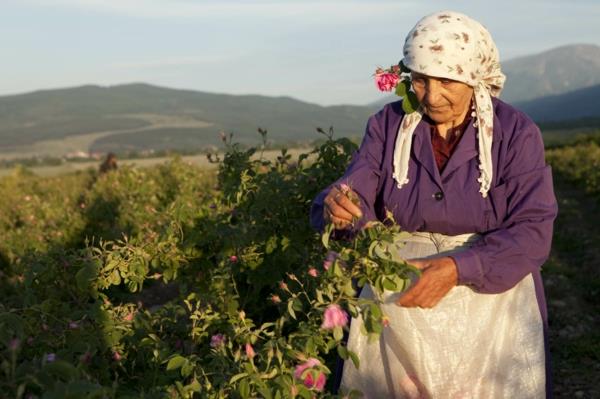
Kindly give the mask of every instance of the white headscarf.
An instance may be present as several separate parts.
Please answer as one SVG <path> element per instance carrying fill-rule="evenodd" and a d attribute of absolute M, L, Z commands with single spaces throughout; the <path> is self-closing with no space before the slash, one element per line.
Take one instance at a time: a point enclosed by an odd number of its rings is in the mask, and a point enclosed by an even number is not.
<path fill-rule="evenodd" d="M 473 101 L 478 131 L 480 182 L 480 192 L 485 199 L 491 184 L 493 167 L 491 150 L 493 134 L 493 110 L 491 96 L 499 96 L 506 78 L 501 71 L 498 52 L 489 32 L 478 22 L 465 15 L 450 11 L 443 11 L 426 16 L 420 20 L 405 39 L 403 64 L 412 71 L 430 76 L 450 79 L 466 83 L 474 89 Z M 399 129 L 394 152 L 394 178 L 400 188 L 408 182 L 408 167 L 413 133 L 423 114 L 420 109 L 415 112 L 405 115 Z"/>

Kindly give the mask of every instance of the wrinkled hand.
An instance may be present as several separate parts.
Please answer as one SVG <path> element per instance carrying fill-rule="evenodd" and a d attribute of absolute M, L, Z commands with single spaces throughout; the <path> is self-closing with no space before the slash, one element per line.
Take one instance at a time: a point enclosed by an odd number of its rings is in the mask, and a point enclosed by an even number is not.
<path fill-rule="evenodd" d="M 327 224 L 329 222 L 333 223 L 336 229 L 343 229 L 349 226 L 358 218 L 362 218 L 362 213 L 358 205 L 353 202 L 351 198 L 358 198 L 357 194 L 346 186 L 342 189 L 337 187 L 333 187 L 325 198 L 324 201 L 324 218 Z"/>
<path fill-rule="evenodd" d="M 399 298 L 396 304 L 400 306 L 411 307 L 432 308 L 458 283 L 458 274 L 456 264 L 451 257 L 440 257 L 441 258 L 407 260 L 409 264 L 413 265 L 422 271 L 421 276 L 415 285 Z"/>

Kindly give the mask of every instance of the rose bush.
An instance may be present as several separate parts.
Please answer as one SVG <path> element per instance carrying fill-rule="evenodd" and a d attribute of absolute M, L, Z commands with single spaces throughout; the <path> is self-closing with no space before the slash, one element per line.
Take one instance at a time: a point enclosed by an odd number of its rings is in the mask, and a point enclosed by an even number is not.
<path fill-rule="evenodd" d="M 413 271 L 407 264 L 390 261 L 375 248 L 393 240 L 399 229 L 393 222 L 376 224 L 347 241 L 330 241 L 331 226 L 321 236 L 308 226 L 307 217 L 311 201 L 320 190 L 341 175 L 356 147 L 349 139 L 332 140 L 331 131 L 326 142 L 294 160 L 285 150 L 272 162 L 224 137 L 226 151 L 219 163 L 216 177 L 178 159 L 150 169 L 123 168 L 98 177 L 92 172 L 48 181 L 22 173 L 1 181 L 2 189 L 10 191 L 0 227 L 2 269 L 0 287 L 5 296 L 0 307 L 0 396 L 57 398 L 114 397 L 290 398 L 335 397 L 328 389 L 333 381 L 331 372 L 338 356 L 360 366 L 360 360 L 344 346 L 343 336 L 350 316 L 364 318 L 367 333 L 375 340 L 387 323 L 377 300 L 358 299 L 356 290 L 370 283 L 376 292 L 404 289 Z M 63 190 L 68 201 L 59 197 Z"/>

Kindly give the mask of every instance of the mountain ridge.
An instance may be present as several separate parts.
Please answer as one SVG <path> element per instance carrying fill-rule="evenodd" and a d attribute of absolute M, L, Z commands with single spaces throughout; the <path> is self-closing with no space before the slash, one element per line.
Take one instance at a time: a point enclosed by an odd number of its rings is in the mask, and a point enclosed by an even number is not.
<path fill-rule="evenodd" d="M 334 105 L 324 106 L 299 100 L 289 96 L 268 96 L 257 94 L 236 95 L 198 91 L 187 89 L 172 89 L 141 82 L 107 86 L 89 84 L 71 88 L 37 90 L 33 92 L 0 96 L 0 157 L 10 153 L 24 156 L 35 156 L 50 152 L 55 155 L 70 151 L 92 151 L 99 152 L 128 150 L 201 149 L 220 145 L 219 131 L 234 132 L 236 141 L 247 144 L 259 143 L 258 127 L 268 129 L 270 141 L 282 143 L 304 142 L 320 138 L 315 131 L 318 126 L 324 129 L 334 126 L 336 136 L 362 136 L 367 119 L 384 104 L 399 99 L 394 95 L 369 105 Z M 546 74 L 536 78 L 528 77 L 535 85 L 552 88 L 547 82 L 560 81 L 565 72 L 576 72 L 564 67 L 577 62 L 584 63 L 593 73 L 572 81 L 572 86 L 583 84 L 588 87 L 560 87 L 560 92 L 531 100 L 512 101 L 503 94 L 502 99 L 522 109 L 538 122 L 550 122 L 581 118 L 600 118 L 600 47 L 595 45 L 563 46 L 533 55 L 514 59 L 515 70 L 527 71 L 526 65 L 535 65 Z M 509 74 L 512 62 L 507 61 Z M 507 85 L 505 93 L 511 94 Z M 570 54 L 568 62 L 563 59 Z"/>

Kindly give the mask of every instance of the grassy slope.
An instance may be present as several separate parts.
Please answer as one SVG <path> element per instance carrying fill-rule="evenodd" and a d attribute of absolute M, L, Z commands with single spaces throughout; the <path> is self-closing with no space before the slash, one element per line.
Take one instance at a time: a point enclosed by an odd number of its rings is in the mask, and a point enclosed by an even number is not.
<path fill-rule="evenodd" d="M 78 134 L 121 129 L 141 128 L 151 124 L 142 118 L 134 118 L 131 114 L 151 114 L 185 118 L 211 124 L 212 128 L 188 129 L 184 131 L 176 124 L 168 127 L 179 128 L 175 136 L 186 136 L 186 146 L 191 142 L 212 144 L 219 130 L 233 131 L 241 141 L 257 137 L 256 130 L 259 126 L 268 129 L 270 138 L 277 141 L 311 139 L 315 137 L 315 128 L 335 126 L 338 136 L 360 135 L 372 109 L 360 106 L 339 106 L 325 107 L 300 101 L 287 97 L 270 97 L 254 95 L 237 96 L 182 90 L 174 90 L 143 84 L 132 84 L 111 87 L 86 86 L 70 89 L 44 91 L 21 95 L 0 97 L 0 148 L 18 145 L 28 145 L 39 140 L 58 139 Z M 163 143 L 168 132 L 164 129 L 157 134 L 129 135 L 122 137 L 115 135 L 123 145 L 148 147 L 150 142 Z"/>

